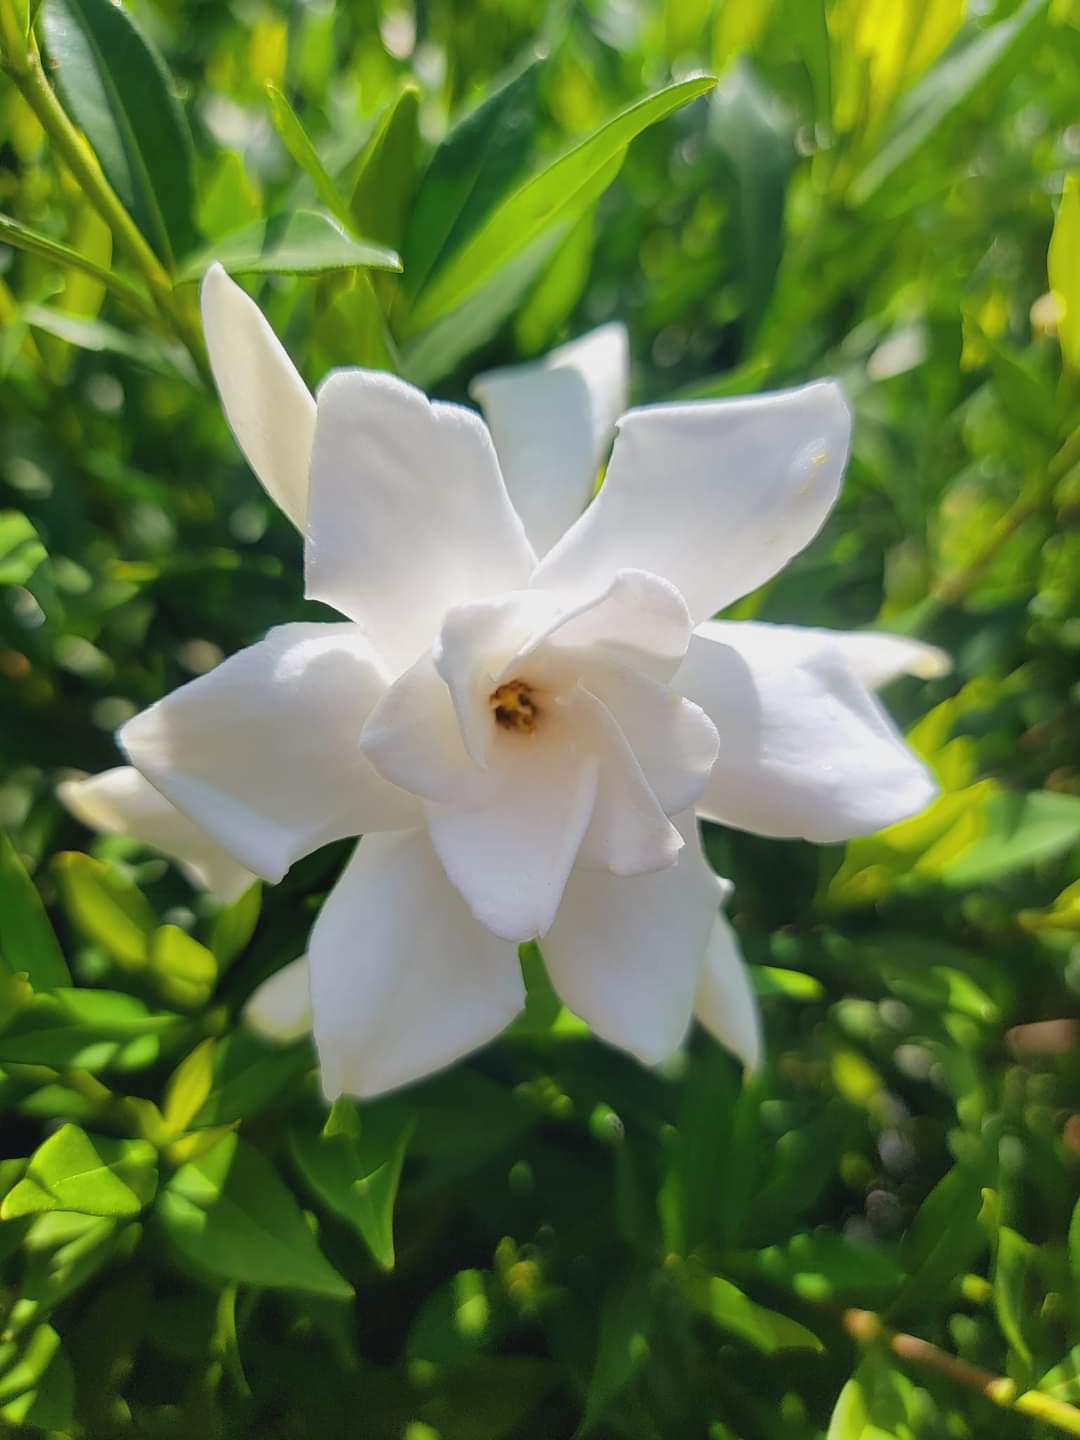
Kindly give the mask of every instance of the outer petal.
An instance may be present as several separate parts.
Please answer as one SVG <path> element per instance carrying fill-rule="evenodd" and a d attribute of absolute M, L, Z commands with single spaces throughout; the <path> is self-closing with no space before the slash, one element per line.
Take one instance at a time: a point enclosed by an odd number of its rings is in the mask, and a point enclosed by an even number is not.
<path fill-rule="evenodd" d="M 630 411 L 620 422 L 607 477 L 594 503 L 540 564 L 533 584 L 570 593 L 593 586 L 622 567 L 640 568 L 666 577 L 680 590 L 696 622 L 704 619 L 767 581 L 816 535 L 837 497 L 850 437 L 850 415 L 837 384 L 820 382 L 795 390 L 737 400 L 653 406 Z"/>
<path fill-rule="evenodd" d="M 952 670 L 952 659 L 945 650 L 907 637 L 871 630 L 847 632 L 805 627 L 772 626 L 758 622 L 737 622 L 711 621 L 698 626 L 698 633 L 741 650 L 752 646 L 756 632 L 764 632 L 767 641 L 769 633 L 780 631 L 790 634 L 793 644 L 799 644 L 798 636 L 805 642 L 812 636 L 828 642 L 841 652 L 855 676 L 869 689 L 879 690 L 905 674 L 926 680 L 944 676 Z"/>
<path fill-rule="evenodd" d="M 63 781 L 57 788 L 58 796 L 73 815 L 84 824 L 97 831 L 129 835 L 176 862 L 194 886 L 211 892 L 228 904 L 240 897 L 257 878 L 173 805 L 132 766 L 120 766 L 83 780 Z"/>
<path fill-rule="evenodd" d="M 701 627 L 673 684 L 703 707 L 719 730 L 720 753 L 698 807 L 699 815 L 757 833 L 830 842 L 870 833 L 921 810 L 937 792 L 932 778 L 907 746 L 880 705 L 853 674 L 843 654 L 826 636 L 789 627 L 757 626 L 726 628 L 727 644 L 713 640 L 711 627 Z"/>
<path fill-rule="evenodd" d="M 386 373 L 349 370 L 334 373 L 320 386 L 307 533 L 306 572 L 308 597 L 325 601 L 363 626 L 397 675 L 434 642 L 445 612 L 454 605 L 526 586 L 535 558 L 507 495 L 489 433 L 479 415 L 458 406 L 431 403 L 419 390 Z"/>
<path fill-rule="evenodd" d="M 269 495 L 299 529 L 303 529 L 307 510 L 308 480 L 316 421 L 317 405 L 259 308 L 216 262 L 206 273 L 201 290 L 202 315 L 209 360 L 226 417 L 243 454 Z"/>
<path fill-rule="evenodd" d="M 281 1043 L 290 1043 L 309 1033 L 312 1028 L 312 1011 L 310 993 L 308 956 L 304 955 L 287 964 L 257 987 L 248 1000 L 243 1012 L 246 1023 L 264 1038 Z"/>
<path fill-rule="evenodd" d="M 428 826 L 435 849 L 449 877 L 481 924 L 503 939 L 521 942 L 545 933 L 552 922 L 593 811 L 597 790 L 597 763 L 592 757 L 533 743 L 529 737 L 505 737 L 506 758 L 496 757 L 491 769 L 492 794 L 479 809 L 462 809 L 428 805 Z"/>
<path fill-rule="evenodd" d="M 344 1092 L 365 1098 L 406 1084 L 449 1064 L 495 1037 L 521 1009 L 525 997 L 515 948 L 479 926 L 445 876 L 423 831 L 365 837 L 317 918 L 310 941 L 311 992 L 323 1087 L 328 1099 Z"/>
<path fill-rule="evenodd" d="M 749 1072 L 754 1072 L 760 1064 L 763 1047 L 761 1021 L 756 998 L 733 932 L 722 912 L 715 917 L 707 945 L 696 998 L 695 1011 L 698 1020 L 720 1044 L 737 1056 Z"/>
<path fill-rule="evenodd" d="M 419 820 L 416 801 L 379 777 L 359 747 L 360 730 L 386 682 L 372 647 L 356 626 L 344 624 L 290 624 L 272 630 L 265 639 L 234 656 L 127 722 L 118 736 L 132 763 L 166 796 L 253 871 L 276 883 L 295 860 L 329 841 L 373 830 L 405 828 Z"/>
<path fill-rule="evenodd" d="M 686 842 L 675 867 L 627 879 L 577 868 L 572 875 L 554 924 L 541 946 L 551 980 L 563 1001 L 601 1037 L 651 1066 L 670 1056 L 684 1039 L 693 1011 L 704 953 L 723 888 L 704 861 L 692 816 L 683 816 L 681 825 Z"/>
<path fill-rule="evenodd" d="M 509 493 L 537 554 L 543 556 L 579 516 L 592 495 L 598 470 L 607 452 L 617 418 L 624 411 L 628 397 L 629 357 L 625 326 L 614 323 L 599 328 L 551 353 L 543 362 L 490 371 L 474 379 L 469 392 L 479 402 L 490 425 Z"/>

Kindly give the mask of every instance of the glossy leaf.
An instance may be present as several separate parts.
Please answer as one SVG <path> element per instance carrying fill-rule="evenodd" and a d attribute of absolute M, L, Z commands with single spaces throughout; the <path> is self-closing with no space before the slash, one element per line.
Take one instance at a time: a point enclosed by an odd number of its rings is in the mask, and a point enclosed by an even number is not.
<path fill-rule="evenodd" d="M 69 1123 L 55 1132 L 31 1155 L 24 1177 L 10 1190 L 0 1206 L 0 1218 L 7 1220 L 56 1210 L 100 1217 L 136 1216 L 153 1197 L 156 1186 L 156 1156 L 153 1146 L 142 1140 L 117 1140 L 91 1135 Z"/>
<path fill-rule="evenodd" d="M 250 1285 L 299 1290 L 337 1300 L 349 1299 L 353 1289 L 324 1258 L 293 1196 L 261 1152 L 232 1134 L 199 1158 L 181 1167 L 159 1194 L 155 1215 L 174 1249 L 196 1273 Z"/>
<path fill-rule="evenodd" d="M 162 59 L 125 10 L 107 0 L 49 0 L 44 9 L 44 33 L 56 81 L 67 106 L 92 145 L 108 179 L 161 259 L 168 264 L 191 248 L 194 241 L 192 218 L 194 197 L 192 144 L 187 122 Z"/>
<path fill-rule="evenodd" d="M 217 262 L 233 275 L 280 273 L 322 273 L 359 267 L 398 270 L 402 267 L 397 255 L 384 247 L 350 236 L 331 218 L 316 211 L 298 210 L 290 214 L 271 217 L 215 240 L 212 245 L 186 260 L 177 277 L 177 284 L 200 280 L 211 264 Z"/>

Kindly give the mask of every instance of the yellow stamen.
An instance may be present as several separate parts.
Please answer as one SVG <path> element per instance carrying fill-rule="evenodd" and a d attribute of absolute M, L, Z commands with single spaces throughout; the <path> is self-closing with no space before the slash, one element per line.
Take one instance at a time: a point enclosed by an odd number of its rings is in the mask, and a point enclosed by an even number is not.
<path fill-rule="evenodd" d="M 494 711 L 496 723 L 505 729 L 525 733 L 534 732 L 539 716 L 539 711 L 534 699 L 531 687 L 522 680 L 514 679 L 499 686 L 489 697 L 489 703 Z"/>

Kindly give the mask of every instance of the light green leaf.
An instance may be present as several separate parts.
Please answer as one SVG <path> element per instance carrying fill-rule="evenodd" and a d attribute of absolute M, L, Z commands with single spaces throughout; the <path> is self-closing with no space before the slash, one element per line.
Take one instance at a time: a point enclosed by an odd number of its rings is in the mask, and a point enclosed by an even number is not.
<path fill-rule="evenodd" d="M 222 150 L 217 156 L 208 178 L 201 187 L 197 212 L 197 218 L 200 232 L 211 240 L 256 222 L 262 216 L 259 191 L 247 172 L 242 154 L 232 150 Z"/>
<path fill-rule="evenodd" d="M 156 1207 L 157 1217 L 174 1248 L 195 1272 L 245 1284 L 302 1291 L 335 1299 L 350 1299 L 353 1289 L 325 1260 L 294 1197 L 262 1153 L 231 1133 L 207 1153 L 180 1168 L 161 1192 Z"/>
<path fill-rule="evenodd" d="M 11 839 L 0 831 L 0 957 L 13 974 L 25 973 L 34 989 L 70 985 L 71 976 L 37 889 L 24 867 Z"/>
<path fill-rule="evenodd" d="M 518 349 L 525 356 L 538 354 L 554 343 L 562 326 L 569 318 L 586 287 L 590 272 L 594 246 L 595 212 L 590 208 L 579 219 L 556 250 L 537 283 L 518 312 L 514 322 L 514 334 Z"/>
<path fill-rule="evenodd" d="M 163 998 L 169 1003 L 183 1009 L 191 1009 L 207 1003 L 217 979 L 217 963 L 212 952 L 179 927 L 167 924 L 155 930 L 150 940 L 148 955 L 149 970 Z"/>
<path fill-rule="evenodd" d="M 15 1363 L 5 1369 L 0 1382 L 0 1417 L 15 1426 L 50 1432 L 69 1431 L 74 1428 L 75 1380 L 73 1368 L 57 1332 L 49 1324 L 42 1324 L 30 1334 Z M 4 1353 L 14 1345 L 0 1345 L 0 1367 L 4 1366 Z"/>
<path fill-rule="evenodd" d="M 611 166 L 638 134 L 713 87 L 714 77 L 707 76 L 678 82 L 632 105 L 579 145 L 552 163 L 508 197 L 455 253 L 418 295 L 409 323 L 413 334 L 463 303 L 493 275 L 555 221 L 580 212 L 582 205 L 596 198 L 596 177 L 614 178 Z"/>
<path fill-rule="evenodd" d="M 534 62 L 492 94 L 450 129 L 434 152 L 410 212 L 403 249 L 406 293 L 414 299 L 428 281 L 466 242 L 526 166 L 536 141 L 538 83 L 542 62 Z M 377 194 L 368 186 L 368 203 L 379 203 Z"/>
<path fill-rule="evenodd" d="M 965 887 L 985 884 L 1058 855 L 1080 842 L 1080 797 L 1051 791 L 1036 791 L 1028 793 L 1002 792 L 994 794 L 983 809 L 983 832 L 950 863 L 942 867 L 938 873 L 942 880 L 952 886 Z"/>
<path fill-rule="evenodd" d="M 394 252 L 376 244 L 349 236 L 333 219 L 319 212 L 300 210 L 289 214 L 274 216 L 222 237 L 186 261 L 177 275 L 177 284 L 200 280 L 211 264 L 218 262 L 232 275 L 263 273 L 320 273 L 357 267 L 400 270 L 401 262 Z"/>
<path fill-rule="evenodd" d="M 188 353 L 180 346 L 148 333 L 135 334 L 98 319 L 88 319 L 39 305 L 25 305 L 21 312 L 23 319 L 33 327 L 75 346 L 93 353 L 110 353 L 124 357 L 172 381 L 179 378 L 190 384 L 195 382 L 196 374 Z"/>
<path fill-rule="evenodd" d="M 274 127 L 289 153 L 311 181 L 321 204 L 344 224 L 351 224 L 348 206 L 325 167 L 297 115 L 284 94 L 274 85 L 269 83 L 265 86 Z"/>
<path fill-rule="evenodd" d="M 876 154 L 857 176 L 849 192 L 850 203 L 859 206 L 878 194 L 905 164 L 921 150 L 976 94 L 983 96 L 1004 72 L 1019 64 L 1045 18 L 1049 0 L 1027 0 L 1014 14 L 985 28 L 960 49 L 948 52 L 904 97 Z"/>
<path fill-rule="evenodd" d="M 156 927 L 156 918 L 151 907 L 137 887 L 114 867 L 79 852 L 62 852 L 53 861 L 59 883 L 61 896 L 71 922 L 91 940 L 102 947 L 122 968 L 133 970 L 143 969 L 147 961 L 149 940 Z"/>
<path fill-rule="evenodd" d="M 1066 175 L 1063 192 L 1052 234 L 1048 256 L 1048 280 L 1057 302 L 1057 332 L 1065 365 L 1080 373 L 1080 174 L 1074 171 Z"/>
<path fill-rule="evenodd" d="M 1001 1225 L 998 1230 L 993 1280 L 994 1305 L 1001 1329 L 1010 1347 L 1025 1367 L 1031 1367 L 1032 1351 L 1025 1330 L 1026 1326 L 1025 1317 L 1029 1307 L 1026 1291 L 1034 1255 L 1034 1247 L 1009 1226 Z"/>
<path fill-rule="evenodd" d="M 136 310 L 146 312 L 149 308 L 149 300 L 138 287 L 68 245 L 27 226 L 10 216 L 0 213 L 0 242 L 22 250 L 62 266 L 78 270 L 104 285 Z"/>
<path fill-rule="evenodd" d="M 25 1175 L 9 1192 L 0 1206 L 0 1219 L 6 1220 L 53 1211 L 65 1211 L 101 1217 L 136 1216 L 153 1197 L 157 1182 L 156 1153 L 152 1145 L 143 1140 L 115 1140 L 89 1135 L 74 1124 L 66 1124 L 46 1139 L 30 1158 Z"/>
<path fill-rule="evenodd" d="M 707 1289 L 707 1313 L 720 1328 L 737 1336 L 768 1355 L 784 1349 L 807 1349 L 822 1353 L 824 1345 L 815 1334 L 790 1317 L 757 1304 L 735 1285 L 724 1277 L 715 1276 L 710 1278 Z"/>
<path fill-rule="evenodd" d="M 0 1063 L 45 1065 L 57 1067 L 73 1066 L 91 1071 L 122 1063 L 130 1057 L 131 1062 L 151 1063 L 156 1055 L 156 1037 L 178 1024 L 176 1015 L 153 1013 L 134 996 L 106 990 L 58 988 L 50 993 L 39 995 L 0 1031 Z"/>
<path fill-rule="evenodd" d="M 405 1109 L 388 1109 L 370 1120 L 360 1111 L 358 1135 L 339 1132 L 328 1137 L 303 1126 L 294 1126 L 289 1135 L 290 1151 L 297 1166 L 314 1195 L 330 1209 L 355 1227 L 379 1265 L 388 1271 L 394 1267 L 393 1211 L 405 1154 L 416 1123 L 416 1115 Z"/>
<path fill-rule="evenodd" d="M 213 1062 L 217 1041 L 211 1036 L 192 1049 L 173 1073 L 166 1086 L 162 1104 L 162 1113 L 165 1124 L 171 1134 L 178 1135 L 187 1129 L 208 1098 L 213 1084 Z"/>
<path fill-rule="evenodd" d="M 755 993 L 759 996 L 778 996 L 805 1003 L 821 1000 L 826 993 L 824 986 L 815 977 L 804 972 L 769 966 L 754 965 L 747 968 Z"/>
<path fill-rule="evenodd" d="M 67 107 L 89 140 L 108 179 L 159 256 L 168 266 L 193 245 L 193 149 L 190 133 L 164 62 L 124 9 L 108 0 L 48 0 L 43 13 L 45 39 L 55 78 Z"/>
<path fill-rule="evenodd" d="M 873 1353 L 863 1361 L 841 1391 L 827 1431 L 826 1440 L 916 1440 L 917 1431 L 912 1427 L 918 1413 L 918 1392 L 903 1373 L 893 1368 L 885 1357 Z"/>

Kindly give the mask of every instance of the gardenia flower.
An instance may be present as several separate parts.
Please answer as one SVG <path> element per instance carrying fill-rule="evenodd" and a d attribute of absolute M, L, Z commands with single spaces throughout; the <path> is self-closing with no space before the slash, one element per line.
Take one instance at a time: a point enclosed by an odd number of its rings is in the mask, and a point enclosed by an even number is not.
<path fill-rule="evenodd" d="M 831 382 L 749 399 L 639 408 L 621 416 L 603 488 L 589 501 L 625 387 L 625 337 L 609 326 L 537 365 L 489 374 L 473 388 L 490 422 L 380 372 L 338 370 L 311 397 L 257 308 L 216 266 L 203 285 L 203 314 L 212 366 L 233 433 L 268 491 L 305 534 L 306 594 L 339 610 L 345 622 L 287 624 L 126 723 L 119 738 L 131 761 L 167 799 L 251 871 L 274 883 L 304 854 L 337 838 L 365 836 L 318 916 L 309 945 L 312 1010 L 325 1092 L 366 1096 L 410 1082 L 489 1041 L 524 1003 L 516 945 L 536 937 L 559 995 L 597 1034 L 651 1064 L 679 1046 L 693 1014 L 751 1067 L 760 1051 L 756 1006 L 721 904 L 728 888 L 704 862 L 694 814 L 764 834 L 833 841 L 873 831 L 922 809 L 935 787 L 868 689 L 907 669 L 940 671 L 941 654 L 905 640 L 708 619 L 770 578 L 817 533 L 836 498 L 849 444 L 849 412 Z"/>

